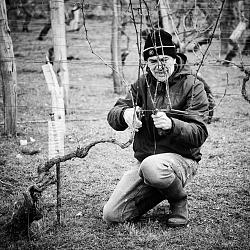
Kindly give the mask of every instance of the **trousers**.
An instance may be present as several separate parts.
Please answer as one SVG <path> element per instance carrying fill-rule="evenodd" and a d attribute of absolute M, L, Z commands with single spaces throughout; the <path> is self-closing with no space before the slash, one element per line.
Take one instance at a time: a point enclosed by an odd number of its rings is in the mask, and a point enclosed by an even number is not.
<path fill-rule="evenodd" d="M 183 188 L 190 182 L 197 172 L 198 164 L 195 160 L 190 159 L 174 153 L 163 153 L 161 154 L 152 155 L 139 162 L 130 170 L 126 171 L 120 180 L 103 209 L 103 220 L 108 223 L 119 222 L 132 221 L 137 219 L 162 201 L 166 199 L 162 191 L 168 188 L 177 176 L 182 182 Z"/>

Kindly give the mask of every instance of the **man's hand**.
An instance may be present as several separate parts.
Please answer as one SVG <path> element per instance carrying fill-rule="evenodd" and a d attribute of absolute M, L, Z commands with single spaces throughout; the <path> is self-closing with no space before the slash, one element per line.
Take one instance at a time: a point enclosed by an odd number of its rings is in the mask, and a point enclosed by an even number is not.
<path fill-rule="evenodd" d="M 134 108 L 127 108 L 129 109 L 125 109 L 123 116 L 125 121 L 130 128 L 134 128 L 137 133 L 139 129 L 140 128 L 142 127 L 142 123 L 138 118 L 136 114 L 136 112 L 134 112 Z M 140 107 L 136 107 L 136 110 L 140 109 L 138 108 Z"/>
<path fill-rule="evenodd" d="M 157 112 L 156 114 L 152 114 L 152 116 L 154 123 L 155 127 L 163 130 L 168 130 L 172 128 L 172 122 L 170 118 L 163 112 Z"/>

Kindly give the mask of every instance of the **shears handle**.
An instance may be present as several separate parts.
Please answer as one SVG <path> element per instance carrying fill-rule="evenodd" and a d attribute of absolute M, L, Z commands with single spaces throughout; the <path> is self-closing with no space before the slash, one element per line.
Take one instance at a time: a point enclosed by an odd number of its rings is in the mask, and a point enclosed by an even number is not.
<path fill-rule="evenodd" d="M 160 128 L 156 128 L 158 135 L 162 136 L 164 134 L 164 130 Z M 157 110 L 156 108 L 153 112 L 154 115 L 158 113 L 156 112 L 159 112 L 158 108 Z"/>

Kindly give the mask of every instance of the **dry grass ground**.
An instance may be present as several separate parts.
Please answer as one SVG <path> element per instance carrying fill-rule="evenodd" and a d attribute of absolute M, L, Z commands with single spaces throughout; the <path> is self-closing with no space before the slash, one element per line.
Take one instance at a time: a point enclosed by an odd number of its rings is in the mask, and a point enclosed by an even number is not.
<path fill-rule="evenodd" d="M 205 65 L 200 71 L 214 91 L 217 104 L 220 102 L 215 111 L 216 120 L 208 125 L 209 137 L 202 150 L 203 156 L 197 176 L 187 189 L 189 195 L 190 221 L 188 227 L 179 229 L 166 228 L 165 215 L 168 211 L 168 203 L 164 201 L 143 217 L 138 223 L 131 223 L 109 226 L 102 221 L 102 208 L 124 171 L 133 165 L 132 148 L 123 150 L 111 144 L 104 144 L 94 147 L 83 161 L 78 159 L 61 164 L 62 172 L 62 227 L 56 227 L 56 191 L 54 186 L 43 193 L 44 218 L 33 226 L 33 233 L 27 241 L 6 242 L 0 238 L 0 249 L 149 249 L 244 249 L 249 249 L 249 210 L 250 122 L 249 103 L 245 102 L 240 93 L 243 74 L 239 69 L 232 67 L 224 67 L 214 63 Z M 111 73 L 110 69 L 103 65 L 100 60 L 91 53 L 82 30 L 78 33 L 67 33 L 68 47 L 68 54 L 81 59 L 69 61 L 70 81 L 70 105 L 67 120 L 79 119 L 79 121 L 67 121 L 66 126 L 65 152 L 69 152 L 76 149 L 79 144 L 84 145 L 91 141 L 102 138 L 114 137 L 125 142 L 129 136 L 128 132 L 115 132 L 107 125 L 106 116 L 108 111 L 118 97 L 113 92 Z M 19 123 L 18 128 L 19 135 L 15 138 L 1 137 L 0 144 L 1 163 L 0 168 L 0 214 L 2 218 L 12 212 L 14 200 L 33 182 L 39 164 L 47 159 L 48 151 L 48 131 L 46 122 L 42 123 Z M 18 121 L 27 121 L 48 120 L 50 109 L 50 96 L 41 70 L 47 49 L 52 45 L 49 37 L 44 41 L 36 41 L 40 27 L 35 20 L 31 28 L 32 32 L 27 34 L 16 33 L 12 36 L 15 50 L 18 76 Z M 87 25 L 92 46 L 105 60 L 110 61 L 110 44 L 111 30 L 109 21 L 97 20 L 88 20 Z M 123 73 L 130 84 L 136 79 L 138 71 L 135 38 L 131 42 L 131 51 Z M 20 153 L 19 140 L 32 137 L 37 141 L 30 145 L 41 149 L 41 153 L 31 156 Z M 214 40 L 213 48 L 218 50 L 218 41 Z M 190 62 L 195 62 L 195 57 L 189 53 Z M 133 27 L 128 29 L 132 37 Z M 250 58 L 244 57 L 245 63 Z M 227 85 L 227 72 L 229 81 Z"/>

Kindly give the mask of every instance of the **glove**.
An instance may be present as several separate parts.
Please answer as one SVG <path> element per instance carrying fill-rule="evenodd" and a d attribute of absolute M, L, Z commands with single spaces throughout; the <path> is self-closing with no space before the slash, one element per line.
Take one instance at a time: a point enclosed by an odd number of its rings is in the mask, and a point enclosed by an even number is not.
<path fill-rule="evenodd" d="M 136 112 L 134 112 L 134 108 L 127 108 L 129 109 L 125 109 L 123 116 L 126 123 L 127 123 L 128 127 L 135 129 L 136 132 L 138 132 L 139 128 L 143 127 L 142 126 L 142 123 L 138 118 L 136 114 Z M 139 108 L 137 105 L 136 110 L 139 110 Z"/>

